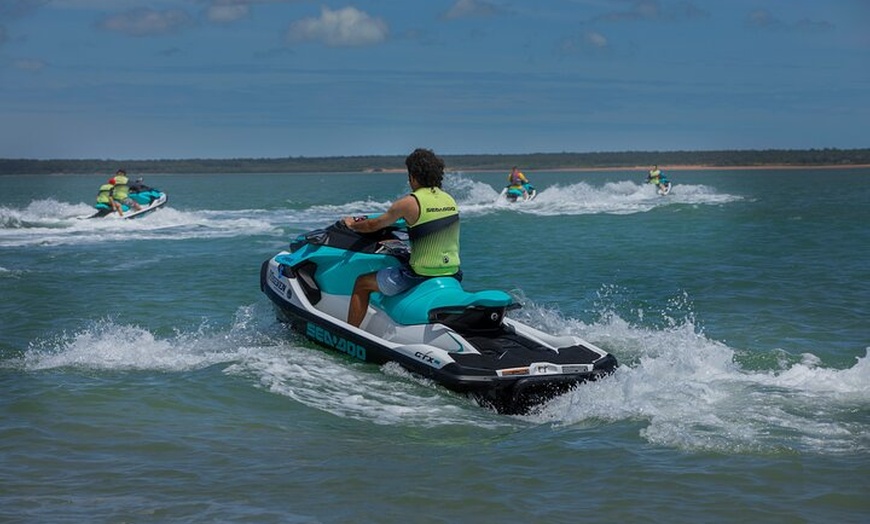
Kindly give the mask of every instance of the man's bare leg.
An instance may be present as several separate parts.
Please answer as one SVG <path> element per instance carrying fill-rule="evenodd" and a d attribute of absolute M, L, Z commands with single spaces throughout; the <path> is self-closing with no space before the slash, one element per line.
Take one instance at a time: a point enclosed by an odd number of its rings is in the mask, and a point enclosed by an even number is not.
<path fill-rule="evenodd" d="M 359 276 L 355 283 L 353 293 L 350 299 L 347 322 L 355 327 L 359 327 L 366 314 L 370 299 L 371 293 L 379 290 L 376 277 L 376 273 L 370 273 Z"/>

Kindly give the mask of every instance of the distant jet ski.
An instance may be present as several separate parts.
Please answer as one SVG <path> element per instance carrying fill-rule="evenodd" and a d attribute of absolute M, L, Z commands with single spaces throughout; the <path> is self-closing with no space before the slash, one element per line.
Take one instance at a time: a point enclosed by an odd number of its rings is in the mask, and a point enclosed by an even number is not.
<path fill-rule="evenodd" d="M 511 185 L 506 186 L 502 191 L 500 196 L 511 202 L 524 201 L 530 201 L 534 199 L 536 195 L 536 191 L 533 185 L 529 183 L 522 184 L 522 190 L 519 186 Z"/>
<path fill-rule="evenodd" d="M 656 185 L 656 190 L 658 194 L 664 196 L 670 193 L 671 188 L 671 184 L 666 175 L 660 171 L 656 165 L 649 172 L 647 178 L 647 183 Z"/>
<path fill-rule="evenodd" d="M 138 203 L 141 208 L 138 209 L 121 203 L 121 209 L 122 215 L 113 209 L 110 204 L 100 203 L 95 204 L 96 212 L 86 218 L 93 218 L 114 217 L 126 219 L 139 218 L 156 210 L 165 205 L 168 201 L 168 197 L 166 193 L 157 189 L 142 185 L 140 185 L 138 191 L 134 191 L 132 185 L 128 196 L 134 201 Z"/>
<path fill-rule="evenodd" d="M 350 298 L 357 276 L 408 261 L 410 254 L 404 220 L 385 230 L 367 234 L 356 233 L 339 221 L 331 226 L 302 234 L 291 242 L 289 251 L 282 251 L 261 264 L 260 288 L 274 304 L 278 318 L 315 343 L 363 361 L 378 364 L 396 362 L 411 372 L 430 379 L 450 390 L 471 396 L 484 405 L 506 414 L 521 414 L 585 381 L 594 380 L 614 371 L 618 363 L 611 354 L 578 337 L 550 335 L 505 316 L 508 311 L 521 306 L 508 294 L 500 290 L 466 291 L 458 280 L 452 276 L 431 278 L 403 293 L 390 297 L 374 292 L 360 329 L 345 322 Z"/>

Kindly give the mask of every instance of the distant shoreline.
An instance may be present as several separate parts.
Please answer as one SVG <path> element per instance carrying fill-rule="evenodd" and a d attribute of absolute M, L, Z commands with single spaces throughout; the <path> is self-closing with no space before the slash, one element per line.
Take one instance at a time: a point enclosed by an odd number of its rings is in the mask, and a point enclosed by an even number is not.
<path fill-rule="evenodd" d="M 450 171 L 485 172 L 507 172 L 515 165 L 526 172 L 555 171 L 646 171 L 655 165 L 670 171 L 748 170 L 755 169 L 849 169 L 870 167 L 870 148 L 856 149 L 826 148 L 799 150 L 639 151 L 572 153 L 474 154 L 439 154 Z M 365 156 L 253 158 L 206 159 L 201 158 L 134 160 L 112 159 L 52 159 L 0 158 L 0 175 L 15 174 L 100 174 L 113 173 L 120 168 L 139 175 L 166 173 L 192 174 L 303 173 L 355 173 L 404 172 L 405 155 L 371 155 Z"/>
<path fill-rule="evenodd" d="M 803 170 L 816 169 L 831 170 L 870 169 L 870 164 L 798 165 L 781 164 L 720 166 L 710 165 L 674 165 L 658 164 L 659 169 L 663 172 L 702 171 L 740 171 L 763 170 Z M 220 176 L 225 175 L 290 174 L 313 174 L 324 175 L 354 173 L 394 175 L 407 173 L 405 168 L 370 168 L 355 170 L 345 170 L 323 171 L 318 170 L 302 171 L 219 171 L 212 172 L 194 171 L 187 172 L 179 171 L 165 171 L 137 170 L 128 168 L 127 171 L 134 176 L 149 175 L 170 175 L 175 174 Z M 647 173 L 653 166 L 597 167 L 580 167 L 524 168 L 519 165 L 521 171 L 531 175 L 542 172 L 563 173 L 619 172 L 621 171 Z M 112 169 L 101 173 L 82 171 L 47 172 L 37 173 L 18 173 L 0 172 L 0 177 L 7 175 L 43 176 L 105 175 L 111 174 Z M 510 172 L 510 168 L 459 168 L 447 165 L 445 169 L 446 173 L 461 173 L 465 172 L 495 174 Z"/>

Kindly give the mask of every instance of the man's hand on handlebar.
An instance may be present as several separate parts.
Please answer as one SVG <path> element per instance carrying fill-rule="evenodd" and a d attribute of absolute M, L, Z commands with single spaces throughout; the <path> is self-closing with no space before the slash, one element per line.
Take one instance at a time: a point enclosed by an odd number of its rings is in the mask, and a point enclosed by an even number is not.
<path fill-rule="evenodd" d="M 364 216 L 350 216 L 344 217 L 340 220 L 344 225 L 350 229 L 354 229 L 352 227 L 353 224 L 367 219 L 367 216 L 363 215 Z"/>

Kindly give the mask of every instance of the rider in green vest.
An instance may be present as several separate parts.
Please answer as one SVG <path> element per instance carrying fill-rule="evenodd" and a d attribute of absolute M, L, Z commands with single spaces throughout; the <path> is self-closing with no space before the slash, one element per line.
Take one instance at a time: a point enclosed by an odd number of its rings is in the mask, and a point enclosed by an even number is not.
<path fill-rule="evenodd" d="M 112 198 L 111 193 L 113 188 L 112 184 L 107 183 L 100 186 L 98 194 L 96 199 L 97 203 L 106 205 L 110 206 L 112 202 Z"/>
<path fill-rule="evenodd" d="M 107 207 L 119 212 L 119 214 L 122 214 L 119 204 L 116 203 L 112 197 L 112 192 L 114 185 L 110 183 L 107 183 L 100 186 L 96 200 L 97 204 L 102 204 Z"/>
<path fill-rule="evenodd" d="M 418 148 L 405 159 L 411 193 L 395 201 L 385 213 L 371 218 L 344 217 L 343 222 L 350 229 L 363 233 L 373 232 L 390 226 L 402 218 L 407 224 L 411 248 L 410 265 L 395 266 L 359 276 L 356 281 L 350 301 L 347 322 L 354 326 L 360 326 L 366 314 L 372 292 L 380 292 L 390 297 L 411 288 L 428 278 L 439 276 L 452 276 L 461 279 L 459 252 L 459 212 L 455 200 L 441 189 L 445 163 L 430 150 Z"/>
<path fill-rule="evenodd" d="M 115 201 L 121 204 L 128 206 L 128 208 L 133 208 L 137 210 L 141 209 L 141 206 L 129 196 L 129 191 L 128 180 L 126 173 L 123 169 L 119 169 L 110 181 L 114 186 L 112 190 L 112 196 Z"/>
<path fill-rule="evenodd" d="M 656 164 L 649 172 L 647 178 L 647 182 L 651 184 L 655 184 L 659 191 L 664 191 L 669 182 L 667 178 L 658 167 Z"/>
<path fill-rule="evenodd" d="M 409 226 L 408 233 L 411 246 L 410 266 L 416 274 L 423 276 L 448 276 L 456 274 L 459 270 L 459 216 L 457 206 L 453 198 L 438 187 L 420 187 L 413 191 L 412 196 L 416 198 L 419 210 L 419 216 L 416 222 Z"/>

